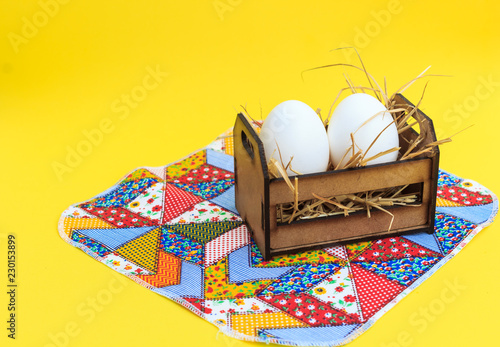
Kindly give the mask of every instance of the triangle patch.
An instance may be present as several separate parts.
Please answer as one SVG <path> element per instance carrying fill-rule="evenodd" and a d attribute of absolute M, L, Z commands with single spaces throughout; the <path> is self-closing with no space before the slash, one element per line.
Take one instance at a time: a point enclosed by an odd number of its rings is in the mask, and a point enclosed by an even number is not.
<path fill-rule="evenodd" d="M 224 208 L 237 214 L 238 214 L 238 212 L 235 206 L 235 186 L 231 187 L 221 194 L 210 200 L 210 202 L 214 203 Z"/>
<path fill-rule="evenodd" d="M 232 179 L 225 179 L 214 182 L 203 182 L 194 184 L 180 183 L 173 183 L 178 187 L 183 190 L 191 193 L 195 195 L 199 196 L 205 200 L 213 199 L 221 194 L 233 186 L 235 181 L 231 178 Z"/>
<path fill-rule="evenodd" d="M 224 233 L 241 225 L 243 222 L 235 221 L 226 221 L 228 222 L 207 223 L 203 223 L 181 224 L 170 225 L 168 228 L 189 238 L 200 243 L 204 244 L 211 241 Z"/>
<path fill-rule="evenodd" d="M 283 255 L 279 255 L 275 256 L 268 261 L 260 260 L 262 261 L 255 261 L 254 263 L 256 267 L 263 267 L 267 268 L 298 265 L 305 264 L 338 264 L 341 266 L 345 265 L 346 261 L 344 261 L 333 255 L 329 253 L 324 249 L 317 250 L 312 250 L 296 253 Z"/>
<path fill-rule="evenodd" d="M 325 304 L 316 298 L 305 293 L 297 293 L 295 294 L 282 294 L 263 296 L 259 296 L 260 299 L 297 319 L 311 326 L 338 325 L 347 325 L 360 323 L 360 316 L 357 314 L 349 314 L 340 310 L 333 309 L 327 304 Z"/>
<path fill-rule="evenodd" d="M 384 306 L 387 304 L 406 288 L 403 286 L 393 281 L 390 281 L 383 277 L 373 273 L 353 264 L 352 267 L 353 277 L 361 306 L 364 322 L 371 317 Z"/>
<path fill-rule="evenodd" d="M 81 234 L 85 236 L 89 237 L 111 249 L 116 249 L 120 247 L 124 244 L 134 239 L 139 237 L 155 228 L 155 226 L 147 226 L 149 227 L 126 228 L 100 229 L 86 229 L 76 230 Z"/>
<path fill-rule="evenodd" d="M 143 167 L 146 169 L 150 172 L 157 176 L 158 177 L 162 180 L 166 179 L 165 178 L 165 167 L 163 166 L 159 167 Z"/>
<path fill-rule="evenodd" d="M 204 223 L 227 221 L 241 221 L 241 218 L 237 215 L 224 208 L 209 201 L 203 201 L 195 205 L 185 212 L 179 216 L 170 221 L 169 223 L 174 224 Z"/>
<path fill-rule="evenodd" d="M 303 327 L 305 328 L 297 327 L 293 328 L 291 327 L 272 329 L 268 329 L 262 330 L 262 334 L 269 336 L 278 338 L 285 341 L 293 341 L 304 345 L 310 341 L 313 341 L 319 345 L 331 345 L 333 346 L 345 343 L 344 339 L 354 331 L 361 324 L 355 324 L 351 325 L 328 326 L 320 327 Z"/>
<path fill-rule="evenodd" d="M 360 242 L 349 244 L 348 243 L 345 247 L 347 251 L 348 258 L 351 259 L 355 258 L 367 248 L 371 245 L 372 241 L 363 241 L 365 242 Z"/>
<path fill-rule="evenodd" d="M 454 207 L 463 206 L 459 204 L 458 203 L 441 198 L 437 198 L 436 201 L 436 206 L 439 207 Z"/>
<path fill-rule="evenodd" d="M 183 190 L 173 185 L 169 184 L 165 184 L 165 189 L 163 222 L 164 223 L 168 222 L 181 214 L 196 204 L 204 200 L 199 197 Z"/>
<path fill-rule="evenodd" d="M 155 287 L 159 288 L 171 285 L 179 284 L 180 278 L 181 260 L 178 258 L 162 251 L 160 251 L 158 257 L 157 270 L 156 274 L 152 275 L 139 275 L 138 277 Z"/>
<path fill-rule="evenodd" d="M 125 206 L 127 209 L 141 216 L 158 222 L 161 220 L 163 201 L 163 193 L 165 189 L 165 184 L 162 182 L 158 182 L 153 185 L 147 189 L 140 195 L 138 196 L 132 201 Z"/>
<path fill-rule="evenodd" d="M 460 218 L 449 215 L 439 213 L 436 214 L 435 227 L 435 235 L 441 246 L 445 255 L 451 252 L 471 231 L 475 229 L 476 225 L 469 222 Z"/>
<path fill-rule="evenodd" d="M 123 181 L 123 182 L 134 181 L 135 181 L 147 178 L 151 178 L 157 181 L 161 179 L 161 178 L 154 174 L 150 171 L 145 168 L 140 168 L 127 175 Z"/>
<path fill-rule="evenodd" d="M 99 218 L 80 218 L 66 217 L 63 222 L 63 226 L 65 234 L 71 238 L 73 230 L 77 229 L 96 228 L 102 229 L 103 228 L 114 228 L 114 226 L 106 222 Z"/>
<path fill-rule="evenodd" d="M 438 258 L 434 257 L 425 257 L 421 258 L 405 258 L 388 260 L 383 262 L 379 261 L 363 262 L 355 263 L 367 270 L 382 276 L 390 280 L 396 281 L 403 285 L 408 286 L 414 281 L 421 276 L 431 268 L 439 261 L 441 257 Z"/>
<path fill-rule="evenodd" d="M 228 269 L 227 273 L 228 277 L 228 282 L 239 282 L 237 283 L 271 279 L 276 279 L 295 268 L 291 267 L 261 268 L 251 266 L 250 261 L 250 246 L 248 245 L 232 252 L 228 256 Z"/>
<path fill-rule="evenodd" d="M 427 248 L 428 249 L 435 251 L 433 252 L 441 253 L 441 250 L 439 245 L 434 235 L 435 234 L 429 234 L 425 232 L 419 232 L 415 233 L 404 235 L 404 238 L 421 245 Z"/>
<path fill-rule="evenodd" d="M 156 290 L 158 293 L 168 297 L 180 297 L 184 298 L 188 297 L 199 298 L 203 298 L 203 269 L 198 266 L 188 262 L 182 261 L 180 268 L 180 279 L 178 284 L 174 285 L 167 286 Z"/>
<path fill-rule="evenodd" d="M 245 224 L 243 224 L 238 227 L 230 230 L 219 237 L 207 243 L 205 247 L 205 266 L 208 266 L 216 262 L 222 258 L 228 256 L 232 252 L 250 243 L 250 237 L 249 232 Z M 249 255 L 247 260 L 245 261 L 249 262 L 251 256 Z"/>
<path fill-rule="evenodd" d="M 324 249 L 324 251 L 331 255 L 335 256 L 343 260 L 348 260 L 348 255 L 345 246 L 341 245 L 338 246 L 330 247 Z"/>
<path fill-rule="evenodd" d="M 352 276 L 349 265 L 347 265 L 328 277 L 313 288 L 308 291 L 307 293 L 312 296 L 336 309 L 343 311 L 350 314 L 357 314 L 361 317 L 360 307 L 352 278 Z"/>
<path fill-rule="evenodd" d="M 205 299 L 223 300 L 224 299 L 236 298 L 253 297 L 270 283 L 271 283 L 271 280 L 261 280 L 236 283 L 229 283 L 227 258 L 223 258 L 216 263 L 210 266 L 205 268 L 205 277 L 204 281 L 205 289 Z"/>
<path fill-rule="evenodd" d="M 157 264 L 159 240 L 161 233 L 161 228 L 157 228 L 144 235 L 124 245 L 116 250 L 118 254 L 140 266 L 154 273 L 157 271 Z"/>
<path fill-rule="evenodd" d="M 185 175 L 188 171 L 198 167 L 206 163 L 206 150 L 201 150 L 195 153 L 182 160 L 167 166 L 165 169 L 165 177 L 164 175 L 166 181 L 172 181 L 176 179 L 181 176 Z"/>
<path fill-rule="evenodd" d="M 425 248 L 418 244 L 414 243 L 407 239 L 399 236 L 394 236 L 376 240 L 357 257 L 353 260 L 363 262 L 377 261 L 382 262 L 394 259 L 398 259 L 414 257 L 439 257 L 442 255 L 426 248 Z"/>

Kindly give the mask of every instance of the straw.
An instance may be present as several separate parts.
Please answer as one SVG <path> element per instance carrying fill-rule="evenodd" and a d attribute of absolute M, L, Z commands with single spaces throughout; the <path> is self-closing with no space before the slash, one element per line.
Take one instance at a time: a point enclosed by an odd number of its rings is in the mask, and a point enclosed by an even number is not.
<path fill-rule="evenodd" d="M 347 72 L 343 74 L 347 87 L 341 89 L 335 98 L 325 119 L 321 115 L 320 108 L 316 111 L 326 128 L 331 117 L 334 105 L 344 91 L 349 90 L 353 93 L 369 91 L 373 92 L 378 99 L 384 102 L 387 109 L 372 116 L 359 127 L 355 132 L 350 134 L 351 142 L 340 162 L 335 167 L 331 161 L 328 166 L 333 170 L 348 169 L 366 166 L 370 162 L 392 152 L 400 151 L 404 143 L 406 149 L 404 153 L 400 153 L 397 160 L 406 160 L 422 156 L 434 151 L 437 146 L 451 141 L 451 137 L 429 143 L 424 146 L 427 135 L 423 130 L 425 119 L 418 114 L 418 109 L 423 99 L 428 83 L 424 86 L 422 94 L 416 106 L 402 105 L 397 104 L 395 98 L 396 94 L 404 92 L 419 79 L 430 76 L 444 76 L 426 74 L 430 66 L 425 69 L 419 75 L 403 85 L 395 93 L 388 97 L 386 77 L 384 77 L 383 89 L 367 71 L 359 54 L 354 47 L 345 47 L 340 49 L 351 48 L 355 50 L 361 63 L 361 67 L 352 64 L 336 63 L 305 70 L 305 72 L 326 68 L 340 66 L 350 67 L 364 72 L 370 87 L 360 86 L 355 85 Z M 294 196 L 294 202 L 276 205 L 278 223 L 290 223 L 302 219 L 311 219 L 342 215 L 347 217 L 352 213 L 365 211 L 369 219 L 373 215 L 372 208 L 392 216 L 387 230 L 391 230 L 395 216 L 385 208 L 395 206 L 421 206 L 421 193 L 407 192 L 410 186 L 406 185 L 356 193 L 325 197 L 316 192 L 312 192 L 313 199 L 299 201 L 298 188 L 300 173 L 292 169 L 292 158 L 285 168 L 279 152 L 281 164 L 275 159 L 271 159 L 268 164 L 270 173 L 275 177 L 283 177 Z M 356 144 L 354 134 L 363 126 L 373 119 L 388 112 L 393 118 L 392 122 L 383 129 L 375 138 L 366 151 L 362 151 Z M 367 153 L 381 136 L 392 124 L 396 125 L 400 139 L 400 146 L 386 150 L 366 158 Z M 294 177 L 293 185 L 287 173 L 287 168 L 299 175 Z M 420 132 L 416 137 L 411 133 L 412 129 L 417 124 L 420 128 Z"/>

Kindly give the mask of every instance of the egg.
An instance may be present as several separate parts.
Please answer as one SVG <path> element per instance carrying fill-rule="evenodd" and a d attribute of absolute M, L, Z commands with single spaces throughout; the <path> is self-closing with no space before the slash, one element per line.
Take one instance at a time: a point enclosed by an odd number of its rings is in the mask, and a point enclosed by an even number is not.
<path fill-rule="evenodd" d="M 291 161 L 291 168 L 301 174 L 305 174 L 325 171 L 327 169 L 329 160 L 329 144 L 327 135 L 324 124 L 320 118 L 312 108 L 303 102 L 295 100 L 289 100 L 281 103 L 274 108 L 269 114 L 265 120 L 261 128 L 260 137 L 263 143 L 267 163 L 272 157 L 286 166 Z M 288 168 L 286 173 L 290 176 L 297 175 Z"/>
<path fill-rule="evenodd" d="M 344 166 L 353 154 L 352 150 L 345 156 L 346 152 L 352 144 L 351 133 L 353 134 L 355 145 L 354 153 L 362 150 L 366 159 L 385 151 L 399 146 L 399 140 L 397 128 L 392 116 L 385 107 L 379 100 L 372 96 L 364 93 L 357 93 L 348 96 L 338 104 L 333 113 L 329 123 L 327 132 L 329 140 L 331 161 L 336 168 L 342 160 L 340 167 Z M 384 163 L 395 161 L 398 155 L 398 151 L 394 151 L 377 158 L 368 162 L 367 165 Z M 366 154 L 368 148 L 379 134 L 381 134 Z"/>

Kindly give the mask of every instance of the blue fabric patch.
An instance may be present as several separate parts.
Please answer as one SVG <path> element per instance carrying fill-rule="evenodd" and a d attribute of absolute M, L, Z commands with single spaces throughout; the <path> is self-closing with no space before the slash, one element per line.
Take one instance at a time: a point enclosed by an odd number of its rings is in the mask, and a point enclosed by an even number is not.
<path fill-rule="evenodd" d="M 73 231 L 71 238 L 74 241 L 84 245 L 92 251 L 102 257 L 112 252 L 111 251 L 111 250 L 106 247 L 98 242 L 92 239 L 80 234 L 79 232 Z"/>
<path fill-rule="evenodd" d="M 438 179 L 438 186 L 445 186 L 443 185 L 449 186 L 449 187 L 458 185 L 463 179 L 456 176 L 445 171 L 441 170 L 439 170 Z"/>
<path fill-rule="evenodd" d="M 233 283 L 238 282 L 247 282 L 268 279 L 275 279 L 294 269 L 294 267 L 263 268 L 257 268 L 251 267 L 250 261 L 251 257 L 250 251 L 251 247 L 247 245 L 229 254 L 228 259 L 228 271 L 229 281 Z"/>
<path fill-rule="evenodd" d="M 345 337 L 349 335 L 355 329 L 361 325 L 359 323 L 354 325 L 344 325 L 338 326 L 318 327 L 296 328 L 274 329 L 263 329 L 262 332 L 272 335 L 285 341 L 293 341 L 293 344 L 302 345 L 310 345 L 311 341 L 313 341 L 318 345 L 322 344 L 335 345 L 338 343 L 344 342 Z"/>
<path fill-rule="evenodd" d="M 220 195 L 210 200 L 210 202 L 214 203 L 234 213 L 238 214 L 238 212 L 235 205 L 235 187 L 233 186 Z"/>
<path fill-rule="evenodd" d="M 99 207 L 103 207 L 124 206 L 132 201 L 136 198 L 151 186 L 159 181 L 155 178 L 145 178 L 140 180 L 124 182 L 118 185 L 111 191 L 104 195 L 101 195 L 95 199 L 89 202 L 92 206 Z"/>
<path fill-rule="evenodd" d="M 283 277 L 279 278 L 264 290 L 260 295 L 277 294 L 292 294 L 304 292 L 312 288 L 327 277 L 340 269 L 340 266 L 336 264 L 303 264 L 296 267 L 293 271 L 286 273 Z M 264 269 L 269 270 L 269 267 Z"/>
<path fill-rule="evenodd" d="M 175 183 L 173 184 L 179 188 L 201 197 L 206 200 L 212 199 L 218 196 L 229 189 L 234 186 L 234 179 L 229 179 L 225 180 L 221 180 L 214 182 L 204 182 L 195 184 Z"/>
<path fill-rule="evenodd" d="M 184 297 L 203 298 L 203 272 L 202 268 L 196 265 L 192 264 L 188 262 L 182 261 L 181 268 L 180 283 L 176 285 L 169 286 L 160 288 L 151 288 L 155 291 L 160 294 L 168 296 L 172 294 L 176 296 Z"/>
<path fill-rule="evenodd" d="M 206 163 L 223 169 L 234 173 L 234 158 L 233 156 L 218 152 L 215 151 L 210 149 L 207 149 L 206 154 Z"/>
<path fill-rule="evenodd" d="M 455 216 L 469 221 L 475 224 L 480 224 L 488 220 L 495 210 L 495 205 L 499 202 L 495 201 L 497 202 L 484 205 L 471 206 L 465 207 L 436 207 L 436 211 L 442 213 Z"/>
<path fill-rule="evenodd" d="M 160 243 L 160 248 L 166 252 L 173 254 L 183 260 L 199 265 L 203 265 L 204 259 L 204 246 L 183 235 L 177 234 L 172 230 L 167 227 L 163 227 L 163 232 L 161 236 Z"/>
<path fill-rule="evenodd" d="M 76 230 L 81 234 L 87 236 L 112 249 L 116 249 L 120 247 L 126 243 L 141 236 L 155 228 L 158 226 L 149 226 L 147 227 L 126 228 L 114 229 L 92 229 Z"/>
<path fill-rule="evenodd" d="M 430 257 L 424 257 L 420 258 L 406 258 L 390 260 L 382 262 L 381 261 L 361 262 L 355 262 L 365 269 L 372 272 L 385 277 L 390 280 L 394 280 L 405 286 L 410 285 L 413 281 L 421 276 L 437 263 L 442 258 Z"/>
<path fill-rule="evenodd" d="M 435 229 L 435 234 L 445 254 L 450 253 L 468 234 L 471 231 L 476 227 L 476 225 L 457 217 L 439 213 L 440 214 L 436 214 Z"/>
<path fill-rule="evenodd" d="M 405 238 L 411 241 L 429 249 L 438 253 L 442 253 L 442 251 L 434 235 L 435 234 L 429 234 L 425 232 L 416 232 L 418 233 L 409 234 L 402 236 Z"/>

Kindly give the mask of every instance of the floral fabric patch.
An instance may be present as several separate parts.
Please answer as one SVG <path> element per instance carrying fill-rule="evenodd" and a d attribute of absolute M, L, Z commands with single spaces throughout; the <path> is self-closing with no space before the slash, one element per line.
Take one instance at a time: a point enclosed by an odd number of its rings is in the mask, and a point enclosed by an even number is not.
<path fill-rule="evenodd" d="M 125 181 L 117 186 L 114 190 L 104 195 L 92 200 L 86 204 L 96 207 L 119 207 L 129 203 L 133 200 L 144 191 L 152 185 L 159 181 L 155 178 L 145 178 L 135 181 Z"/>
<path fill-rule="evenodd" d="M 443 250 L 444 254 L 447 254 L 455 248 L 476 226 L 472 223 L 462 219 L 452 216 L 440 213 L 436 214 L 435 231 L 435 235 L 439 243 Z"/>
<path fill-rule="evenodd" d="M 173 183 L 178 187 L 195 195 L 199 196 L 205 200 L 209 200 L 214 198 L 218 196 L 230 188 L 234 185 L 234 179 L 227 179 L 213 182 L 204 182 L 191 184 L 183 183 Z"/>
<path fill-rule="evenodd" d="M 393 259 L 397 259 L 414 257 L 441 257 L 441 254 L 437 253 L 411 241 L 403 237 L 388 237 L 390 238 L 385 238 L 375 241 L 352 261 L 387 261 Z"/>
<path fill-rule="evenodd" d="M 282 294 L 262 297 L 263 300 L 298 319 L 313 327 L 327 325 L 344 325 L 360 323 L 360 318 L 358 314 L 350 314 L 333 308 L 329 305 L 305 293 L 299 293 L 297 294 Z"/>
<path fill-rule="evenodd" d="M 111 267 L 116 271 L 126 275 L 148 275 L 152 273 L 143 268 L 120 256 L 116 253 L 110 253 L 105 256 L 103 262 Z"/>
<path fill-rule="evenodd" d="M 75 230 L 72 234 L 71 239 L 76 242 L 84 246 L 92 252 L 97 255 L 101 257 L 105 256 L 110 253 L 112 251 L 100 243 L 86 236 L 82 235 L 76 231 Z"/>
<path fill-rule="evenodd" d="M 268 280 L 254 281 L 238 283 L 230 283 L 227 271 L 227 259 L 225 258 L 216 263 L 205 268 L 205 298 L 210 299 L 241 298 L 254 296 L 269 284 L 272 281 Z"/>
<path fill-rule="evenodd" d="M 175 224 L 203 223 L 217 222 L 228 221 L 241 221 L 241 219 L 238 215 L 231 212 L 220 206 L 208 201 L 202 201 L 192 207 L 181 215 L 177 217 L 170 221 L 170 223 Z"/>
<path fill-rule="evenodd" d="M 398 259 L 383 261 L 361 262 L 357 264 L 370 271 L 383 276 L 390 280 L 398 281 L 400 284 L 408 286 L 421 275 L 426 272 L 434 265 L 438 262 L 439 258 L 428 257 L 422 258 L 415 258 L 411 257 L 407 258 Z"/>
<path fill-rule="evenodd" d="M 195 169 L 186 172 L 184 176 L 179 176 L 172 180 L 173 183 L 196 184 L 206 182 L 215 182 L 215 181 L 231 179 L 235 176 L 233 173 L 220 168 L 218 168 L 208 164 L 203 164 Z"/>
<path fill-rule="evenodd" d="M 132 212 L 125 208 L 116 206 L 112 207 L 95 207 L 91 205 L 81 205 L 81 208 L 87 212 L 119 228 L 148 226 L 157 225 L 158 223 L 157 221 L 148 219 L 141 216 Z"/>
<path fill-rule="evenodd" d="M 136 197 L 133 201 L 126 205 L 126 208 L 133 212 L 138 214 L 143 217 L 159 222 L 161 218 L 162 214 L 162 201 L 165 189 L 165 185 L 162 181 L 154 184 L 143 192 L 142 194 Z"/>
<path fill-rule="evenodd" d="M 203 244 L 198 243 L 183 235 L 178 234 L 171 229 L 167 227 L 163 227 L 163 233 L 160 242 L 162 251 L 163 250 L 166 252 L 171 253 L 183 260 L 191 262 L 198 265 L 202 265 L 204 260 L 204 248 Z"/>
<path fill-rule="evenodd" d="M 191 155 L 185 159 L 175 163 L 165 168 L 166 172 L 165 181 L 173 181 L 179 177 L 184 175 L 189 171 L 202 165 L 206 163 L 206 150 L 201 150 Z"/>
<path fill-rule="evenodd" d="M 307 292 L 310 295 L 321 301 L 329 304 L 333 307 L 341 311 L 345 311 L 347 313 L 360 315 L 360 309 L 356 292 L 349 266 L 345 266 L 325 279 Z"/>

